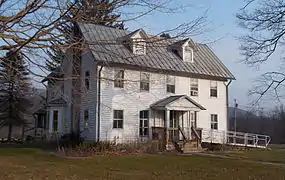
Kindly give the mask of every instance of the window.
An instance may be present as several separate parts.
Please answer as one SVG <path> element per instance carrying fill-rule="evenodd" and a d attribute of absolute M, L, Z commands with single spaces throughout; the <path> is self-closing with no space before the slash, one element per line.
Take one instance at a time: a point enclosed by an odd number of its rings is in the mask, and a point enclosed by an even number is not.
<path fill-rule="evenodd" d="M 58 131 L 58 110 L 54 110 L 53 113 L 53 131 L 56 131 L 54 132 Z"/>
<path fill-rule="evenodd" d="M 45 128 L 45 115 L 43 114 L 38 114 L 37 121 L 37 128 Z"/>
<path fill-rule="evenodd" d="M 167 75 L 166 80 L 167 87 L 165 88 L 167 88 L 167 92 L 170 93 L 175 93 L 175 77 L 173 76 Z"/>
<path fill-rule="evenodd" d="M 191 47 L 187 46 L 184 48 L 184 61 L 189 62 L 193 62 L 193 51 Z"/>
<path fill-rule="evenodd" d="M 210 97 L 217 97 L 217 81 L 211 81 L 210 84 Z"/>
<path fill-rule="evenodd" d="M 198 96 L 198 79 L 195 79 L 191 78 L 190 81 L 190 95 L 193 96 Z"/>
<path fill-rule="evenodd" d="M 133 50 L 134 54 L 145 54 L 146 52 L 146 42 L 144 40 L 140 39 L 136 40 L 134 42 L 134 52 Z"/>
<path fill-rule="evenodd" d="M 211 129 L 213 129 L 217 130 L 218 128 L 218 115 L 216 114 L 211 114 Z"/>
<path fill-rule="evenodd" d="M 140 111 L 140 118 L 139 131 L 139 135 L 142 136 L 148 136 L 148 125 L 149 115 L 149 111 L 145 110 L 146 111 Z"/>
<path fill-rule="evenodd" d="M 113 128 L 123 128 L 123 110 L 114 110 L 113 113 Z"/>
<path fill-rule="evenodd" d="M 142 90 L 149 91 L 150 75 L 149 73 L 141 73 L 140 76 L 140 90 Z"/>
<path fill-rule="evenodd" d="M 84 128 L 87 128 L 88 127 L 89 117 L 89 111 L 88 110 L 84 110 Z"/>
<path fill-rule="evenodd" d="M 196 128 L 197 126 L 197 117 L 196 119 L 197 115 L 196 117 L 196 112 L 190 112 L 190 117 L 191 127 Z"/>
<path fill-rule="evenodd" d="M 90 82 L 90 73 L 91 72 L 87 71 L 85 73 L 85 86 L 87 90 L 89 90 Z"/>
<path fill-rule="evenodd" d="M 124 86 L 124 71 L 122 70 L 116 70 L 115 68 L 114 81 L 114 87 L 123 88 Z"/>

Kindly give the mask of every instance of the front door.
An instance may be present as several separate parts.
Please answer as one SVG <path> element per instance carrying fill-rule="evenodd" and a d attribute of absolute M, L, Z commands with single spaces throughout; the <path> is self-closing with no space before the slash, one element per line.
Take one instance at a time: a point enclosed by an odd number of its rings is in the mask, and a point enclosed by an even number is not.
<path fill-rule="evenodd" d="M 178 131 L 179 123 L 179 111 L 177 111 L 171 110 L 170 113 L 169 135 L 169 139 L 173 141 L 179 141 L 179 129 Z"/>

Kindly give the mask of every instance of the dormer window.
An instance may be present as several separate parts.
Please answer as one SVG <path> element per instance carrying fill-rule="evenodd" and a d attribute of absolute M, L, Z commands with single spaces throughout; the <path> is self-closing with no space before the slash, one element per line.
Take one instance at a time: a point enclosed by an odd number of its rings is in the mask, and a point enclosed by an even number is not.
<path fill-rule="evenodd" d="M 182 49 L 184 49 L 184 54 L 183 52 L 184 56 L 183 54 L 183 60 L 187 62 L 193 62 L 193 49 L 191 47 L 187 46 L 186 46 Z"/>
<path fill-rule="evenodd" d="M 133 41 L 133 53 L 135 54 L 142 55 L 140 54 L 145 54 L 146 52 L 146 42 L 144 40 L 140 39 L 136 39 L 134 40 Z"/>

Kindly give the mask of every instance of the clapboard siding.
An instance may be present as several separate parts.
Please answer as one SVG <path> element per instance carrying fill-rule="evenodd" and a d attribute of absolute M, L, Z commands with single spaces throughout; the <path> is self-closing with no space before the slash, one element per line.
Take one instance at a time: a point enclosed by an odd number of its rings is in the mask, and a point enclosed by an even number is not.
<path fill-rule="evenodd" d="M 158 73 L 151 73 L 150 82 L 150 91 L 140 91 L 139 87 L 140 75 L 140 71 L 131 70 L 125 69 L 125 81 L 123 89 L 118 88 L 114 88 L 113 80 L 114 78 L 114 67 L 104 67 L 102 71 L 101 88 L 101 121 L 100 134 L 101 140 L 113 140 L 116 138 L 120 141 L 134 140 L 138 138 L 139 130 L 139 111 L 148 109 L 151 104 L 161 99 L 174 94 L 166 93 L 166 75 Z M 199 97 L 192 97 L 195 101 L 199 103 L 207 109 L 198 113 L 197 125 L 201 128 L 210 129 L 211 125 L 210 114 L 218 114 L 219 130 L 226 130 L 227 125 L 226 110 L 226 87 L 223 81 L 218 81 L 218 98 L 210 98 L 210 80 L 203 79 L 199 79 Z M 190 96 L 190 77 L 184 77 L 176 76 L 175 78 L 176 94 L 184 94 Z M 113 110 L 117 110 L 124 110 L 124 129 L 113 129 Z M 150 126 L 157 125 L 163 126 L 163 111 L 159 112 L 156 111 L 155 123 L 151 116 L 150 121 Z"/>
<path fill-rule="evenodd" d="M 80 117 L 80 131 L 82 131 L 82 134 L 85 139 L 95 141 L 97 136 L 96 135 L 96 113 L 97 91 L 97 67 L 96 60 L 95 62 L 91 53 L 87 51 L 82 53 L 81 75 L 81 90 L 82 94 L 81 98 Z M 88 91 L 85 85 L 85 74 L 86 70 L 90 72 L 90 77 L 89 82 L 90 86 Z M 84 127 L 84 110 L 88 110 L 89 114 L 89 118 L 88 127 Z"/>

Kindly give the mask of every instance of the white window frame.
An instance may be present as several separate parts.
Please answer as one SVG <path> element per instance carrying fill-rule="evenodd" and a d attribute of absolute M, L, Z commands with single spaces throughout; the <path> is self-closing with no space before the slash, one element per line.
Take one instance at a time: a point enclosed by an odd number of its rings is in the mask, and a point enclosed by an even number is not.
<path fill-rule="evenodd" d="M 175 93 L 175 76 L 170 75 L 166 75 L 166 92 L 169 93 Z M 173 92 L 171 91 L 172 89 L 173 87 Z M 173 80 L 170 79 L 173 78 Z"/>
<path fill-rule="evenodd" d="M 210 116 L 211 120 L 211 129 L 214 130 L 218 130 L 218 114 L 211 114 L 211 118 Z"/>
<path fill-rule="evenodd" d="M 143 91 L 150 91 L 150 80 L 151 74 L 146 72 L 141 72 L 140 75 L 140 90 Z M 142 79 L 142 75 L 145 74 L 148 79 L 146 80 Z M 147 83 L 149 85 L 147 86 L 143 83 Z M 148 87 L 148 89 L 144 89 L 146 88 L 144 87 Z"/>
<path fill-rule="evenodd" d="M 133 53 L 139 55 L 146 54 L 146 44 L 145 40 L 144 40 L 140 38 L 136 39 L 134 39 L 133 42 Z"/>
<path fill-rule="evenodd" d="M 218 96 L 218 82 L 216 81 L 210 81 L 210 97 L 215 98 L 219 97 Z M 216 92 L 215 95 L 211 93 L 213 92 L 211 91 L 215 91 Z"/>
<path fill-rule="evenodd" d="M 114 109 L 113 112 L 113 129 L 123 129 L 124 127 L 124 110 L 116 109 Z M 122 111 L 122 118 L 116 117 L 115 116 L 116 112 L 115 114 L 115 111 Z M 119 127 L 119 121 L 122 121 L 122 127 Z M 116 123 L 116 127 L 115 125 Z"/>
<path fill-rule="evenodd" d="M 114 87 L 117 88 L 124 88 L 124 81 L 125 71 L 121 69 L 114 69 Z M 122 77 L 120 76 L 117 75 L 122 75 Z"/>
<path fill-rule="evenodd" d="M 192 62 L 193 64 L 193 61 L 194 57 L 193 59 L 194 53 L 193 55 L 194 52 L 192 48 L 190 47 L 185 46 L 183 49 L 184 51 L 184 56 L 185 56 L 186 53 L 190 53 L 191 57 L 189 60 L 184 57 L 184 60 L 184 61 L 188 62 Z"/>
<path fill-rule="evenodd" d="M 84 127 L 85 129 L 88 128 L 89 123 L 88 125 L 89 121 L 89 109 L 85 109 L 83 113 L 84 119 Z"/>
<path fill-rule="evenodd" d="M 199 94 L 199 80 L 196 78 L 190 78 L 190 96 L 196 96 L 196 98 Z"/>
<path fill-rule="evenodd" d="M 149 110 L 142 110 L 144 111 L 140 111 L 139 114 L 139 136 L 142 137 L 148 137 L 149 135 Z M 146 114 L 144 113 L 147 113 L 147 116 L 145 116 Z M 142 117 L 141 115 L 142 112 Z M 145 133 L 146 131 L 146 135 Z"/>

